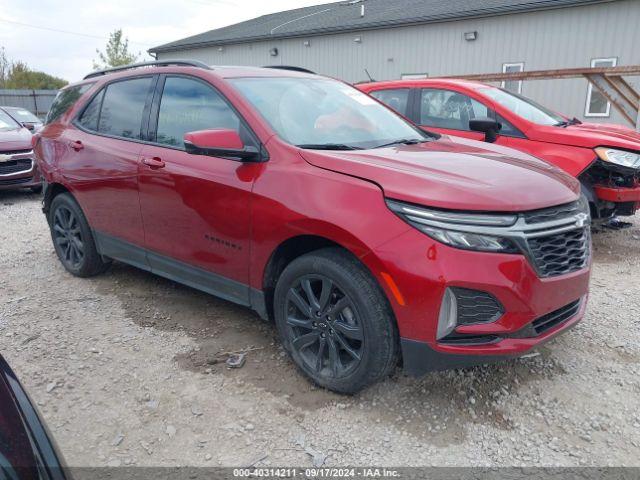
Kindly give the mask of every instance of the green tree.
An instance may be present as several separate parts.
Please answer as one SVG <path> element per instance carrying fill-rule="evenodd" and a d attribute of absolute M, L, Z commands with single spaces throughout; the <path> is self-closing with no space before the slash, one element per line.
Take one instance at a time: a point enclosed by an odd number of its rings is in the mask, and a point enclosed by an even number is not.
<path fill-rule="evenodd" d="M 129 43 L 128 38 L 123 37 L 122 28 L 114 31 L 109 35 L 109 39 L 104 53 L 96 49 L 96 53 L 98 54 L 98 61 L 93 60 L 93 66 L 94 70 L 120 66 L 130 64 L 138 60 L 140 53 L 136 54 L 129 52 Z"/>
<path fill-rule="evenodd" d="M 52 76 L 43 72 L 31 70 L 24 62 L 14 62 L 11 66 L 11 70 L 8 78 L 5 83 L 5 88 L 12 89 L 60 89 L 69 83 L 61 78 Z"/>
<path fill-rule="evenodd" d="M 9 89 L 59 89 L 68 84 L 68 82 L 60 78 L 52 76 L 43 72 L 31 70 L 26 63 L 19 61 L 12 61 L 8 58 L 4 47 L 0 47 L 0 88 Z"/>

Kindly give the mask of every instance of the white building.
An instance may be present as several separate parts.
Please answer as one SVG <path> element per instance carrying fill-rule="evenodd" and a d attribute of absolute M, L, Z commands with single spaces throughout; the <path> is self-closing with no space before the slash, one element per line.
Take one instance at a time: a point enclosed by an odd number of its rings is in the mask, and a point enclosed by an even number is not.
<path fill-rule="evenodd" d="M 268 15 L 152 48 L 149 52 L 159 59 L 197 59 L 212 65 L 281 65 L 298 66 L 351 82 L 368 81 L 369 75 L 379 81 L 414 76 L 436 76 L 603 66 L 640 65 L 640 0 L 353 0 L 302 8 Z M 598 91 L 592 90 L 587 81 L 580 79 L 511 82 L 505 87 L 518 91 L 559 112 L 589 120 L 625 123 L 623 118 Z M 640 78 L 631 78 L 631 84 L 640 85 Z"/>

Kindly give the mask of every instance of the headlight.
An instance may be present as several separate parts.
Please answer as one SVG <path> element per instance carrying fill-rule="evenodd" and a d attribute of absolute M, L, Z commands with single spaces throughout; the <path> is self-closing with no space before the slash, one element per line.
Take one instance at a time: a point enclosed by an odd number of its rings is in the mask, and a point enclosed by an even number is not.
<path fill-rule="evenodd" d="M 470 250 L 505 253 L 520 253 L 520 250 L 514 242 L 508 238 L 480 233 L 472 230 L 481 230 L 490 227 L 506 228 L 515 224 L 518 219 L 517 215 L 504 215 L 473 213 L 466 213 L 443 211 L 429 209 L 391 200 L 387 200 L 388 207 L 404 220 L 432 238 L 453 247 Z"/>
<path fill-rule="evenodd" d="M 601 160 L 630 168 L 640 168 L 640 154 L 614 149 L 604 147 L 600 147 L 595 149 L 598 156 Z"/>

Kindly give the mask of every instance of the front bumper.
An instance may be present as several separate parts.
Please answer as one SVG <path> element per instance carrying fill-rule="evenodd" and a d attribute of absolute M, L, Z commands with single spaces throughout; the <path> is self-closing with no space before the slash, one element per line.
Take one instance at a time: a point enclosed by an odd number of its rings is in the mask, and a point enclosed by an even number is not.
<path fill-rule="evenodd" d="M 373 252 L 388 270 L 402 296 L 404 306 L 395 300 L 393 292 L 388 291 L 397 320 L 401 341 L 405 371 L 412 374 L 421 374 L 429 371 L 494 361 L 501 358 L 519 356 L 574 325 L 583 318 L 588 293 L 590 266 L 567 274 L 542 278 L 537 275 L 533 267 L 524 255 L 488 253 L 460 250 L 435 242 L 414 228 L 377 249 Z M 504 308 L 504 312 L 496 321 L 456 327 L 457 334 L 493 337 L 491 341 L 476 343 L 447 343 L 436 340 L 438 317 L 443 297 L 448 286 L 487 292 L 497 299 Z M 533 322 L 579 300 L 581 304 L 574 314 L 538 335 L 527 333 Z"/>
<path fill-rule="evenodd" d="M 31 188 L 40 186 L 42 180 L 33 152 L 25 152 L 23 153 L 16 153 L 11 156 L 9 160 L 6 160 L 0 163 L 0 190 L 12 190 L 26 188 Z"/>

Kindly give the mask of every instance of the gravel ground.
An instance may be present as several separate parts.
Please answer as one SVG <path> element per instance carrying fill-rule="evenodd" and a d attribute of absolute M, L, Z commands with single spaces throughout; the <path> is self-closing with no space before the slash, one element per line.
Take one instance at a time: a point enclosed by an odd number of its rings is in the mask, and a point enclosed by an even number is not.
<path fill-rule="evenodd" d="M 275 339 L 275 329 L 248 310 L 119 263 L 104 275 L 90 279 L 77 279 L 65 272 L 55 256 L 37 195 L 0 192 L 0 349 L 40 408 L 70 466 L 138 465 L 143 466 L 259 466 L 364 465 L 411 466 L 523 466 L 640 466 L 640 220 L 630 230 L 597 234 L 594 239 L 595 257 L 590 303 L 586 318 L 573 330 L 540 348 L 533 356 L 496 365 L 431 374 L 417 380 L 398 374 L 355 397 L 340 396 L 312 387 L 290 364 Z M 220 353 L 251 348 L 244 368 L 231 370 L 219 362 Z"/>

